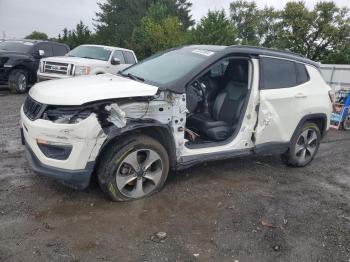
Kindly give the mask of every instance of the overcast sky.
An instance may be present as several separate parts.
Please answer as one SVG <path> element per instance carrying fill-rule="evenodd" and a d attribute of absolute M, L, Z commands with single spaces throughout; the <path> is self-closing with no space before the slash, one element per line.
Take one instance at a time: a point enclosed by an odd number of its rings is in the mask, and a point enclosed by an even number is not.
<path fill-rule="evenodd" d="M 77 23 L 81 20 L 92 28 L 92 19 L 98 9 L 97 3 L 104 0 L 0 0 L 0 40 L 4 35 L 7 38 L 21 38 L 35 30 L 45 32 L 51 37 L 55 37 L 61 32 L 63 28 L 74 28 Z M 198 21 L 210 9 L 228 9 L 229 4 L 233 0 L 192 0 L 193 5 L 192 10 L 193 17 Z M 276 8 L 282 8 L 288 0 L 271 0 L 267 1 L 261 0 L 257 0 L 258 6 L 263 7 L 268 3 Z M 333 0 L 340 6 L 346 6 L 350 7 L 350 0 Z M 316 0 L 304 0 L 310 8 L 319 1 Z"/>

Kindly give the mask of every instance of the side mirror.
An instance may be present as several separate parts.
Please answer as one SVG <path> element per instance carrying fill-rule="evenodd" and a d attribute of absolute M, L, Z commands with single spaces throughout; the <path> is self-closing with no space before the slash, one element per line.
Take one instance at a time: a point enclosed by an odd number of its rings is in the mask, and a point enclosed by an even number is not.
<path fill-rule="evenodd" d="M 44 57 L 45 55 L 45 51 L 43 50 L 39 50 L 39 55 L 40 57 Z"/>
<path fill-rule="evenodd" d="M 120 59 L 116 58 L 112 58 L 111 63 L 113 65 L 120 65 L 121 63 Z"/>
<path fill-rule="evenodd" d="M 45 54 L 44 50 L 38 50 L 34 52 L 34 57 L 37 58 L 42 58 L 46 55 Z"/>

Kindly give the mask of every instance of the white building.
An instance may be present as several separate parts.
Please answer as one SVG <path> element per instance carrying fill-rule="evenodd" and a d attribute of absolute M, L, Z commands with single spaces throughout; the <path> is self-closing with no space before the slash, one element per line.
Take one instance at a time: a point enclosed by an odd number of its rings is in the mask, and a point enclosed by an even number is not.
<path fill-rule="evenodd" d="M 321 64 L 321 70 L 325 80 L 331 86 L 333 90 L 338 90 L 341 88 L 349 88 L 350 90 L 350 65 L 345 65 L 325 64 Z"/>

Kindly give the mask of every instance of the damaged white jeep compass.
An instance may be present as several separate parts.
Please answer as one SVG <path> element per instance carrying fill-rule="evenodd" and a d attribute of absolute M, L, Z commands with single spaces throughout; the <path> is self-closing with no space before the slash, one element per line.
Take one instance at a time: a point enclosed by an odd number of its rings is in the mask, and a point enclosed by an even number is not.
<path fill-rule="evenodd" d="M 182 169 L 202 162 L 266 152 L 280 153 L 284 162 L 291 166 L 301 167 L 310 163 L 317 152 L 321 140 L 328 130 L 331 111 L 330 89 L 322 78 L 317 63 L 288 52 L 242 46 L 186 46 L 158 54 L 115 75 L 109 74 L 44 82 L 36 85 L 32 88 L 21 110 L 22 137 L 32 169 L 38 173 L 52 177 L 81 190 L 88 186 L 93 174 L 97 176 L 101 188 L 115 202 L 142 198 L 160 190 L 166 181 L 169 171 Z"/>

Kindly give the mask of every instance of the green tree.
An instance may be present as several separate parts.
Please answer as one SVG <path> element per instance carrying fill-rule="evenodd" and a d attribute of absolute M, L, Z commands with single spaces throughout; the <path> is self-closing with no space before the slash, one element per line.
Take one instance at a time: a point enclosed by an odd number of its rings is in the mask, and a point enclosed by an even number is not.
<path fill-rule="evenodd" d="M 277 47 L 287 49 L 304 55 L 313 60 L 322 61 L 325 59 L 329 59 L 331 53 L 337 53 L 346 42 L 349 46 L 350 28 L 349 8 L 340 8 L 336 6 L 334 2 L 319 2 L 313 10 L 308 10 L 306 7 L 304 2 L 289 2 L 281 13 L 281 30 L 277 35 Z"/>
<path fill-rule="evenodd" d="M 236 39 L 237 37 L 236 32 L 234 27 L 228 18 L 227 18 L 224 10 L 219 11 L 209 11 L 207 15 L 201 19 L 199 23 L 191 32 L 191 38 L 190 42 L 198 44 L 228 45 L 232 45 L 236 43 Z"/>
<path fill-rule="evenodd" d="M 41 40 L 48 40 L 48 35 L 46 33 L 35 31 L 33 31 L 33 32 L 25 37 L 25 39 Z"/>
<path fill-rule="evenodd" d="M 94 36 L 88 27 L 81 20 L 76 26 L 76 28 L 72 30 L 68 30 L 67 28 L 63 28 L 62 35 L 63 36 L 59 35 L 58 41 L 62 43 L 64 43 L 68 45 L 72 48 L 74 48 L 80 45 L 85 44 L 89 44 L 94 43 Z"/>
<path fill-rule="evenodd" d="M 144 1 L 136 0 L 107 0 L 108 1 L 99 4 L 100 11 L 96 13 L 96 20 L 95 18 L 96 25 L 97 41 L 100 43 L 116 45 L 123 47 L 130 41 L 135 27 L 140 25 L 142 18 L 147 15 L 147 10 L 154 4 L 160 3 L 166 6 L 170 15 L 178 17 L 180 21 L 181 30 L 184 31 L 195 23 L 191 18 L 190 11 L 192 4 L 187 0 L 142 0 Z"/>
<path fill-rule="evenodd" d="M 280 31 L 281 30 L 280 17 L 281 16 L 280 11 L 275 10 L 273 7 L 265 7 L 265 8 L 259 11 L 258 22 L 257 26 L 258 38 L 259 45 L 266 47 L 272 47 L 276 46 L 276 41 L 277 35 Z"/>
<path fill-rule="evenodd" d="M 258 46 L 260 44 L 259 33 L 259 27 L 261 22 L 261 18 L 260 11 L 257 6 L 255 2 L 250 2 L 243 0 L 239 0 L 231 3 L 230 6 L 230 14 L 231 20 L 234 26 L 237 30 L 237 35 L 239 40 L 241 44 L 248 45 L 254 45 Z"/>
<path fill-rule="evenodd" d="M 157 3 L 153 5 L 149 8 L 148 13 L 145 17 L 143 17 L 139 26 L 135 27 L 131 38 L 130 45 L 141 59 L 149 56 L 157 52 L 174 47 L 181 45 L 184 41 L 184 34 L 181 29 L 182 25 L 178 17 L 169 15 L 169 11 L 166 5 Z"/>

